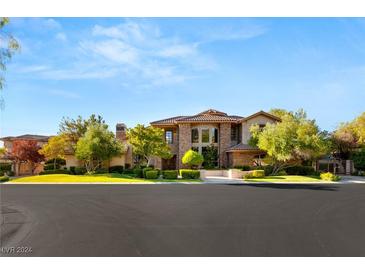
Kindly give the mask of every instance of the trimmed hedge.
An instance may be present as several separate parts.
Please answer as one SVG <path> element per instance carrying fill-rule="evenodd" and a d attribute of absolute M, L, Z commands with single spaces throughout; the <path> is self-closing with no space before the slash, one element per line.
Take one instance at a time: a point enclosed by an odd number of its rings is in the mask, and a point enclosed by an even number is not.
<path fill-rule="evenodd" d="M 52 163 L 50 164 L 45 164 L 44 166 L 44 170 L 49 170 L 60 169 L 60 165 L 56 163 L 56 168 L 54 168 L 54 164 Z"/>
<path fill-rule="evenodd" d="M 185 169 L 181 169 L 180 172 L 180 176 L 184 179 L 199 179 L 200 177 L 200 171 L 198 170 Z"/>
<path fill-rule="evenodd" d="M 77 174 L 75 172 L 75 168 L 77 167 L 73 166 L 70 166 L 69 168 L 70 174 Z"/>
<path fill-rule="evenodd" d="M 116 165 L 118 166 L 110 166 L 109 169 L 109 173 L 118 173 L 122 174 L 124 170 L 124 167 L 120 165 Z"/>
<path fill-rule="evenodd" d="M 147 168 L 143 168 L 142 175 L 143 173 L 143 178 L 146 178 L 146 172 L 149 171 L 154 170 L 154 168 L 152 167 L 145 167 Z"/>
<path fill-rule="evenodd" d="M 70 171 L 66 170 L 58 169 L 56 170 L 46 170 L 39 173 L 39 175 L 43 175 L 56 174 L 70 174 Z"/>
<path fill-rule="evenodd" d="M 1 176 L 0 178 L 0 182 L 5 182 L 9 181 L 9 177 L 7 176 Z"/>
<path fill-rule="evenodd" d="M 159 172 L 156 170 L 147 170 L 145 173 L 145 178 L 148 179 L 158 179 L 159 175 Z"/>
<path fill-rule="evenodd" d="M 87 171 L 85 167 L 75 167 L 75 171 L 74 169 L 75 175 L 82 175 L 86 174 Z"/>
<path fill-rule="evenodd" d="M 6 172 L 7 171 L 11 171 L 12 164 L 2 163 L 0 163 L 0 171 Z"/>
<path fill-rule="evenodd" d="M 341 180 L 341 177 L 332 173 L 328 172 L 326 173 L 324 173 L 320 174 L 320 178 L 325 181 L 337 181 Z"/>
<path fill-rule="evenodd" d="M 66 165 L 66 161 L 65 159 L 57 158 L 56 161 L 56 165 L 61 166 Z M 48 160 L 44 163 L 47 164 L 52 164 L 53 166 L 54 160 L 55 159 L 52 159 Z"/>
<path fill-rule="evenodd" d="M 177 179 L 178 177 L 178 171 L 176 170 L 166 170 L 162 171 L 163 180 L 164 179 Z"/>
<path fill-rule="evenodd" d="M 311 166 L 302 166 L 298 165 L 300 166 L 295 166 L 286 168 L 285 171 L 286 171 L 288 175 L 304 175 L 302 176 L 310 175 L 314 175 L 315 173 L 315 169 Z"/>
<path fill-rule="evenodd" d="M 124 169 L 123 174 L 128 175 L 135 175 L 134 170 L 132 169 Z"/>
<path fill-rule="evenodd" d="M 254 170 L 252 171 L 251 171 L 243 176 L 244 179 L 261 178 L 264 178 L 265 176 L 265 171 L 263 170 Z"/>
<path fill-rule="evenodd" d="M 95 170 L 95 174 L 102 174 L 109 173 L 108 169 L 106 168 L 99 168 Z"/>
<path fill-rule="evenodd" d="M 143 170 L 140 168 L 136 168 L 133 170 L 135 177 L 139 178 L 143 178 Z"/>

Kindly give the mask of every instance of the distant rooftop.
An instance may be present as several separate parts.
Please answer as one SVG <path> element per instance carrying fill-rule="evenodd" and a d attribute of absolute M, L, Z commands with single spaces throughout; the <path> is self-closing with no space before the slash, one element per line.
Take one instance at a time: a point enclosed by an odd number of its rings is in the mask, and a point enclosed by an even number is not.
<path fill-rule="evenodd" d="M 50 137 L 50 136 L 39 135 L 31 134 L 24 134 L 26 135 L 14 136 L 9 136 L 0 138 L 0 140 L 5 141 L 22 140 L 30 140 L 43 141 L 47 142 Z"/>

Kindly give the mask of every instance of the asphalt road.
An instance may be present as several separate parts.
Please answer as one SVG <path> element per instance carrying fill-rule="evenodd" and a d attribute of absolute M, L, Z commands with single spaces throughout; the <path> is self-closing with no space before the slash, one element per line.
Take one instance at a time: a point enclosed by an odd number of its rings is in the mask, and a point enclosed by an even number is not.
<path fill-rule="evenodd" d="M 365 256 L 365 185 L 299 185 L 295 186 L 283 185 L 0 185 L 2 212 L 1 236 L 2 256 Z"/>

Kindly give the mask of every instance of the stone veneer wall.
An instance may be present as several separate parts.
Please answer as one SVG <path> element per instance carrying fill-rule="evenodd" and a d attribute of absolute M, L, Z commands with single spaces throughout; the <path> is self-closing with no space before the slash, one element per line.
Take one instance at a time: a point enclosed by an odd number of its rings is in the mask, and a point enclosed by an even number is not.
<path fill-rule="evenodd" d="M 253 161 L 258 152 L 253 152 L 247 151 L 249 152 L 232 152 L 230 156 L 232 159 L 231 158 L 231 163 L 232 167 L 246 165 L 251 166 L 253 165 Z"/>
<path fill-rule="evenodd" d="M 191 148 L 191 125 L 189 124 L 181 124 L 180 123 L 178 132 L 179 138 L 178 154 L 177 161 L 177 167 L 180 168 L 186 168 L 186 166 L 182 164 L 181 160 L 185 153 L 185 152 Z"/>
<path fill-rule="evenodd" d="M 221 125 L 220 123 L 219 134 L 219 153 L 220 167 L 227 167 L 228 163 L 227 162 L 227 155 L 226 150 L 230 147 L 231 143 L 231 124 L 227 123 L 222 123 Z"/>

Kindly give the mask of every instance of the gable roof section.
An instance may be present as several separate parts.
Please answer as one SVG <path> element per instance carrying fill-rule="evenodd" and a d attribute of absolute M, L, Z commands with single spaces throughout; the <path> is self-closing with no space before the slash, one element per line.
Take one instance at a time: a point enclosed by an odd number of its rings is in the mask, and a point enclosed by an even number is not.
<path fill-rule="evenodd" d="M 260 110 L 262 111 L 260 111 L 249 116 L 242 119 L 241 121 L 247 121 L 258 116 L 262 115 L 272 119 L 280 122 L 281 120 L 280 118 L 267 112 Z"/>

